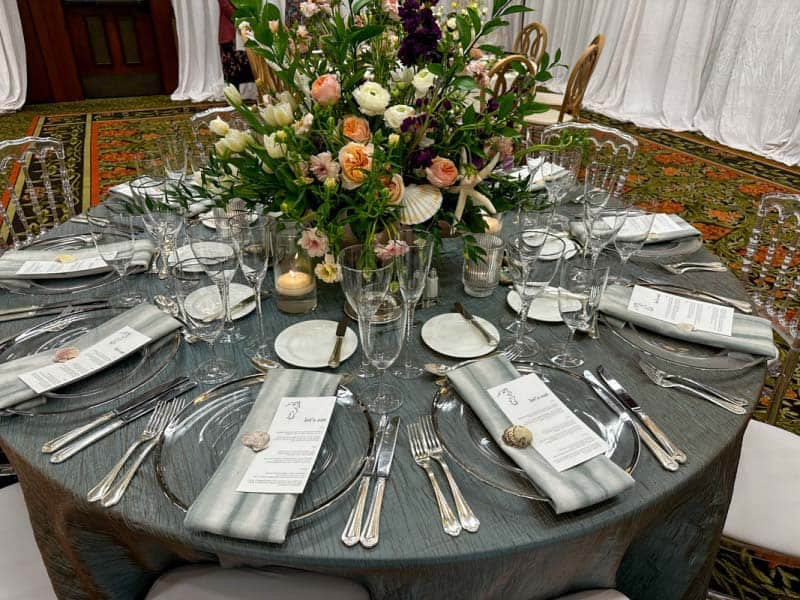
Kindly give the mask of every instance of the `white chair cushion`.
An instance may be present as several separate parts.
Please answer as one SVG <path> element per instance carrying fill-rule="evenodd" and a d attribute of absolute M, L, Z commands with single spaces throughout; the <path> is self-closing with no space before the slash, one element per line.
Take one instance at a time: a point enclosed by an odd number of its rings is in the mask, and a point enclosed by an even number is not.
<path fill-rule="evenodd" d="M 352 600 L 369 600 L 369 594 L 365 588 L 351 580 L 308 572 L 289 569 L 275 568 L 268 570 L 259 570 L 242 568 L 230 569 L 207 565 L 190 565 L 173 569 L 160 576 L 144 600 Z"/>
<path fill-rule="evenodd" d="M 601 589 L 597 590 L 592 590 L 584 591 L 560 597 L 554 600 L 629 600 L 627 596 L 613 589 Z"/>
<path fill-rule="evenodd" d="M 40 553 L 35 540 L 28 513 L 19 484 L 14 484 L 0 490 L 0 600 L 47 600 L 56 598 Z"/>
<path fill-rule="evenodd" d="M 563 102 L 564 98 L 563 94 L 547 92 L 537 92 L 534 98 L 535 101 L 541 103 L 546 104 L 550 106 L 558 106 L 560 107 Z"/>
<path fill-rule="evenodd" d="M 552 108 L 547 111 L 540 113 L 536 113 L 525 116 L 524 120 L 527 124 L 547 126 L 557 124 L 560 111 Z M 565 114 L 563 118 L 563 122 L 568 122 L 574 120 L 571 114 Z"/>
<path fill-rule="evenodd" d="M 732 500 L 722 534 L 732 539 L 794 557 L 800 557 L 800 437 L 782 429 L 756 421 L 751 421 L 745 431 L 739 464 L 735 481 Z"/>

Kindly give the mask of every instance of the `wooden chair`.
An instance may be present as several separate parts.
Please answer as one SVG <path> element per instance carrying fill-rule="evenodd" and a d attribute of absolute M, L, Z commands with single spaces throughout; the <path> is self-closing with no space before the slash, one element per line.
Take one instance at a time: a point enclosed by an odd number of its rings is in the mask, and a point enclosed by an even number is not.
<path fill-rule="evenodd" d="M 493 98 L 497 98 L 509 92 L 519 76 L 516 65 L 522 65 L 523 69 L 530 76 L 526 78 L 531 85 L 533 85 L 533 78 L 536 72 L 536 67 L 530 59 L 520 54 L 512 54 L 500 60 L 493 66 L 489 72 L 490 83 L 489 88 Z M 483 112 L 486 102 L 486 91 L 484 88 L 481 92 L 480 108 Z M 532 93 L 532 91 L 526 90 L 517 90 L 520 94 Z"/>
<path fill-rule="evenodd" d="M 16 249 L 27 246 L 39 239 L 51 228 L 75 216 L 76 207 L 67 170 L 63 144 L 58 140 L 52 138 L 26 137 L 0 143 L 0 175 L 4 180 L 4 190 L 0 205 L 0 217 L 3 227 L 3 240 L 10 239 Z"/>
<path fill-rule="evenodd" d="M 246 47 L 245 50 L 255 81 L 259 94 L 259 104 L 264 94 L 282 92 L 284 88 L 283 82 L 277 76 L 264 57 L 256 53 L 252 48 Z M 248 24 L 243 24 L 240 28 L 240 34 L 245 45 L 250 41 L 254 40 L 252 29 Z"/>
<path fill-rule="evenodd" d="M 513 53 L 527 56 L 538 67 L 541 63 L 542 56 L 546 52 L 548 37 L 547 30 L 543 24 L 538 22 L 534 22 L 525 26 L 518 35 L 513 46 Z"/>

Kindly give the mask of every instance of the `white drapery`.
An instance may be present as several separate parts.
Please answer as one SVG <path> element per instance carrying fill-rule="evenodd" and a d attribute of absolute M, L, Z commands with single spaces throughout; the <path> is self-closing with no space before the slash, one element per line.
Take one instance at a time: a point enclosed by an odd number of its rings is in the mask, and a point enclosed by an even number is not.
<path fill-rule="evenodd" d="M 218 36 L 220 12 L 218 0 L 171 0 L 175 15 L 178 44 L 178 87 L 171 96 L 172 100 L 190 100 L 196 102 L 223 99 L 224 81 Z"/>
<path fill-rule="evenodd" d="M 27 87 L 26 58 L 22 26 L 16 0 L 0 0 L 0 113 L 17 110 L 22 107 L 26 99 Z"/>
<path fill-rule="evenodd" d="M 525 14 L 524 21 L 543 21 L 549 33 L 548 52 L 561 47 L 563 61 L 571 66 L 591 39 L 598 33 L 606 34 L 606 46 L 588 88 L 584 103 L 588 109 L 646 127 L 699 131 L 713 140 L 790 164 L 800 164 L 800 69 L 800 12 L 797 0 L 576 0 L 526 0 L 536 12 Z M 551 87 L 562 92 L 566 79 L 566 72 L 559 73 Z"/>

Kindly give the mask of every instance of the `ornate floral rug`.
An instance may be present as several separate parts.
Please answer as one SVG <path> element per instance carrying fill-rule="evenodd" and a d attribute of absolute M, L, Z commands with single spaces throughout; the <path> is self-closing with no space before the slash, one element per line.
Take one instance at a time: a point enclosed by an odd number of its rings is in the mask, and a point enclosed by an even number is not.
<path fill-rule="evenodd" d="M 773 191 L 800 193 L 800 170 L 720 146 L 695 135 L 658 130 L 645 130 L 598 115 L 586 115 L 589 119 L 626 130 L 640 138 L 639 152 L 627 184 L 637 203 L 661 212 L 679 213 L 701 231 L 706 245 L 734 270 L 739 270 L 742 253 L 754 221 L 755 209 L 762 194 Z M 188 118 L 205 106 L 170 106 L 155 108 L 35 116 L 31 125 L 30 134 L 58 137 L 65 143 L 73 187 L 84 208 L 97 203 L 111 186 L 131 178 L 135 173 L 135 158 L 145 144 L 170 133 L 175 125 L 188 130 Z M 800 572 L 752 556 L 749 552 L 727 544 L 719 553 L 713 585 L 715 589 L 740 598 L 800 598 Z M 800 381 L 796 378 L 788 394 L 777 425 L 800 434 Z M 768 380 L 756 418 L 763 418 L 772 380 Z"/>

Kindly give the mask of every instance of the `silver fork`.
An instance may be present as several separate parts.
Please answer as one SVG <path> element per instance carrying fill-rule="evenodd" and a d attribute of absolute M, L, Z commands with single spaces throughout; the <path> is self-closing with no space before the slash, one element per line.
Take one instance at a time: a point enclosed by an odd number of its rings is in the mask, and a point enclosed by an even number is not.
<path fill-rule="evenodd" d="M 158 423 L 155 435 L 150 438 L 145 446 L 136 458 L 132 465 L 119 481 L 102 497 L 102 506 L 107 507 L 112 506 L 119 502 L 143 462 L 158 442 L 166 429 L 180 413 L 183 409 L 185 405 L 185 399 L 175 399 L 168 405 Z"/>
<path fill-rule="evenodd" d="M 697 271 L 720 272 L 725 272 L 728 270 L 726 266 L 721 263 L 698 263 L 692 264 L 686 263 L 681 266 L 677 266 L 669 264 L 665 264 L 659 265 L 664 269 L 673 274 L 683 274 L 688 272 Z"/>
<path fill-rule="evenodd" d="M 137 448 L 148 441 L 153 439 L 159 432 L 158 428 L 161 422 L 165 419 L 169 405 L 166 401 L 161 401 L 157 405 L 140 436 L 133 442 L 124 454 L 100 482 L 89 491 L 86 498 L 90 502 L 95 502 L 101 500 L 111 487 L 118 474 L 123 468 L 127 461 Z"/>
<path fill-rule="evenodd" d="M 441 520 L 442 527 L 447 534 L 453 536 L 458 536 L 462 530 L 461 524 L 459 523 L 442 492 L 434 473 L 431 467 L 430 456 L 425 450 L 422 440 L 422 433 L 418 423 L 407 424 L 407 431 L 409 439 L 412 456 L 417 465 L 425 470 L 431 483 L 437 503 Z"/>
<path fill-rule="evenodd" d="M 424 447 L 427 452 L 441 467 L 445 474 L 453 496 L 460 522 L 464 530 L 475 533 L 480 527 L 480 522 L 465 499 L 443 456 L 443 447 L 434 430 L 431 415 L 425 415 L 419 419 L 423 436 Z"/>

